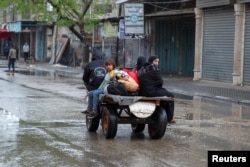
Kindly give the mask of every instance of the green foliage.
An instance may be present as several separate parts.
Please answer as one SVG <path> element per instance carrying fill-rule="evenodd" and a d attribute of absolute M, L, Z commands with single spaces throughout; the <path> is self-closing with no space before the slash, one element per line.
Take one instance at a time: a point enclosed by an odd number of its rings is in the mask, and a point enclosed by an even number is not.
<path fill-rule="evenodd" d="M 103 14 L 107 11 L 109 0 L 103 0 L 102 5 L 95 0 L 0 0 L 0 8 L 5 8 L 11 5 L 15 8 L 15 11 L 24 14 L 29 12 L 34 15 L 37 20 L 51 23 L 52 22 L 60 26 L 77 26 L 84 31 L 91 31 L 95 25 L 99 24 L 100 19 Z M 48 11 L 48 3 L 52 6 L 54 10 Z"/>

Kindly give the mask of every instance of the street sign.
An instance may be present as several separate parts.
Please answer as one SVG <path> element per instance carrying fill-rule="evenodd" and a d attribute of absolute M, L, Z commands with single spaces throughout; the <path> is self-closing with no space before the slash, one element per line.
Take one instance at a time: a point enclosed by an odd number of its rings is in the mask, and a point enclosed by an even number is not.
<path fill-rule="evenodd" d="M 125 18 L 125 34 L 133 34 L 135 35 L 144 34 L 144 5 L 141 3 L 126 3 L 124 4 Z"/>

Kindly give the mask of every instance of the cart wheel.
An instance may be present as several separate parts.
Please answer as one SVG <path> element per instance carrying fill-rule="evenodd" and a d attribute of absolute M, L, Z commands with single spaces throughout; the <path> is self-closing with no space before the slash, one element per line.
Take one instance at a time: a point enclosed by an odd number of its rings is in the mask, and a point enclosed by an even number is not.
<path fill-rule="evenodd" d="M 152 116 L 153 122 L 149 124 L 148 125 L 148 130 L 149 134 L 152 139 L 158 139 L 163 137 L 165 133 L 167 124 L 167 117 L 165 109 L 164 109 L 161 107 L 157 107 L 155 112 Z"/>
<path fill-rule="evenodd" d="M 114 109 L 110 106 L 104 106 L 102 112 L 102 126 L 103 132 L 106 138 L 106 139 L 110 139 L 115 137 L 117 132 L 117 120 Z"/>
<path fill-rule="evenodd" d="M 86 126 L 89 132 L 96 132 L 96 130 L 97 130 L 99 126 L 100 116 L 98 116 L 94 118 L 88 118 L 87 114 L 86 116 Z"/>
<path fill-rule="evenodd" d="M 145 128 L 145 124 L 131 124 L 132 131 L 135 133 L 139 133 L 143 132 Z"/>

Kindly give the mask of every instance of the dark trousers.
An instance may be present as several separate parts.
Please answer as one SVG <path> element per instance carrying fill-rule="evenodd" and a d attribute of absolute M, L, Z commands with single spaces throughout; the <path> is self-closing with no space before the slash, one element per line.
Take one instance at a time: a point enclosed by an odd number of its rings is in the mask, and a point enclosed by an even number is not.
<path fill-rule="evenodd" d="M 13 72 L 14 74 L 15 70 L 15 63 L 16 59 L 12 58 L 10 58 L 8 64 L 8 69 L 10 73 L 11 68 L 12 66 Z"/>
<path fill-rule="evenodd" d="M 5 52 L 4 55 L 6 58 L 7 60 L 8 58 L 8 54 L 10 54 Z"/>
<path fill-rule="evenodd" d="M 167 117 L 167 121 L 170 122 L 174 117 L 174 101 L 169 101 L 167 102 L 163 102 L 163 106 L 166 111 Z"/>
<path fill-rule="evenodd" d="M 24 52 L 24 61 L 28 60 L 29 54 L 28 52 Z"/>
<path fill-rule="evenodd" d="M 170 92 L 169 91 L 162 87 L 152 87 L 151 89 L 147 89 L 147 91 L 143 90 L 141 90 L 140 95 L 145 96 L 152 97 L 156 97 L 165 96 L 174 98 L 174 95 Z M 161 107 L 162 105 L 166 111 L 167 117 L 167 121 L 170 122 L 174 117 L 174 101 L 166 101 L 165 103 L 165 101 L 161 103 Z"/>

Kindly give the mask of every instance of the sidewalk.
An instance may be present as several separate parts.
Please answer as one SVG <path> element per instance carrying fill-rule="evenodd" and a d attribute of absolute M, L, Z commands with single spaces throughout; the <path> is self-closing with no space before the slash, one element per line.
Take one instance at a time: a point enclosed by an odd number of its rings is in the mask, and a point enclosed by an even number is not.
<path fill-rule="evenodd" d="M 211 81 L 193 81 L 191 77 L 184 77 L 163 75 L 164 81 L 164 87 L 167 88 L 170 92 L 174 93 L 178 98 L 178 95 L 193 96 L 197 96 L 221 100 L 225 100 L 245 104 L 250 104 L 250 86 L 233 86 L 232 84 L 215 82 Z M 54 65 L 56 64 L 51 65 L 47 63 L 33 63 L 27 64 L 20 60 L 16 64 L 17 69 L 35 69 L 43 71 L 53 71 L 62 76 L 62 75 L 68 77 L 77 78 L 81 83 L 81 79 L 83 71 L 80 67 L 75 68 L 75 67 L 64 66 L 60 65 Z"/>
<path fill-rule="evenodd" d="M 193 81 L 192 78 L 172 77 L 165 76 L 164 79 L 166 86 L 167 89 L 175 93 L 184 95 L 193 96 L 197 96 L 215 99 L 226 100 L 238 103 L 249 104 L 250 104 L 250 87 L 248 86 L 233 86 L 232 84 L 226 83 L 222 83 L 211 81 Z"/>
<path fill-rule="evenodd" d="M 248 86 L 233 86 L 232 84 L 215 82 L 209 81 L 193 81 L 191 77 L 176 77 L 163 75 L 165 85 L 164 86 L 170 91 L 176 94 L 178 94 L 190 96 L 198 96 L 215 99 L 226 100 L 235 102 L 239 103 L 250 104 L 250 87 Z M 66 68 L 60 68 L 60 66 L 59 65 L 56 69 L 57 72 L 62 72 L 66 70 L 68 72 L 79 73 L 81 77 L 83 70 L 79 68 L 68 67 Z M 52 67 L 56 67 L 56 65 L 46 65 L 46 69 L 48 66 Z M 39 67 L 43 66 L 42 64 L 38 64 L 37 67 Z"/>

